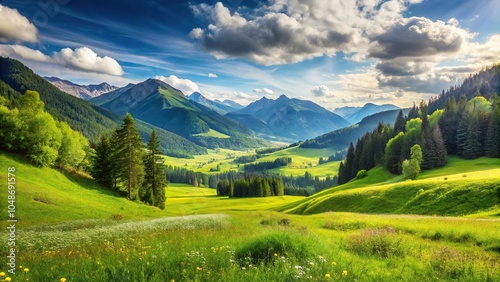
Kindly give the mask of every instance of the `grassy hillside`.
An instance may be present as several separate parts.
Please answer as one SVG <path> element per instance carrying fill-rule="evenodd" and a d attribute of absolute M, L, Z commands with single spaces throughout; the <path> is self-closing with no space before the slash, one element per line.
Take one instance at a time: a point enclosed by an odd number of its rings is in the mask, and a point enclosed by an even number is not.
<path fill-rule="evenodd" d="M 20 158 L 0 152 L 0 170 L 5 172 L 10 165 L 16 167 L 17 206 L 18 214 L 17 236 L 18 252 L 16 258 L 17 265 L 29 268 L 28 273 L 18 270 L 15 275 L 6 274 L 14 281 L 60 281 L 62 277 L 70 281 L 284 281 L 308 280 L 317 281 L 339 280 L 346 281 L 495 281 L 500 275 L 500 220 L 409 215 L 395 215 L 347 213 L 325 213 L 306 216 L 280 213 L 273 210 L 305 198 L 285 197 L 234 199 L 216 196 L 213 189 L 194 188 L 187 185 L 171 184 L 167 190 L 167 209 L 163 211 L 117 197 L 88 180 L 46 168 L 35 168 Z M 482 165 L 482 169 L 495 173 L 498 164 L 487 158 L 469 165 Z M 433 172 L 423 177 L 425 182 L 444 176 L 440 173 Z M 366 184 L 388 178 L 372 175 L 364 180 Z M 264 260 L 254 263 L 249 255 L 261 256 Z M 477 181 L 480 176 L 470 170 L 467 175 Z M 5 212 L 3 204 L 1 229 L 5 228 Z M 0 255 L 4 257 L 8 254 L 5 247 L 0 247 Z M 464 162 L 453 160 L 455 170 Z M 7 233 L 1 232 L 0 240 L 7 241 Z M 1 173 L 0 182 L 6 183 L 5 173 Z M 6 198 L 6 189 L 1 189 L 0 197 Z M 8 272 L 5 265 L 0 267 L 0 272 Z"/>
<path fill-rule="evenodd" d="M 299 202 L 283 207 L 281 211 L 300 214 L 310 214 L 331 211 L 342 211 L 372 213 L 423 214 L 432 215 L 447 215 L 460 216 L 486 212 L 492 215 L 500 215 L 500 159 L 483 158 L 467 161 L 452 157 L 446 167 L 422 173 L 415 181 L 404 181 L 402 176 L 394 176 L 379 167 L 369 171 L 366 178 L 359 180 L 354 180 L 344 185 L 323 191 Z"/>

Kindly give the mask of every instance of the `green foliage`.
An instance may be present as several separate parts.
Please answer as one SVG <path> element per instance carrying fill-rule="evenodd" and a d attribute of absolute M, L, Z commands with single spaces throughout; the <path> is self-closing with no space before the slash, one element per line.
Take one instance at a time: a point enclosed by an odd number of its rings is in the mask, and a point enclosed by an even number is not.
<path fill-rule="evenodd" d="M 18 99 L 19 110 L 15 108 L 11 110 L 4 106 L 0 106 L 0 120 L 5 128 L 0 134 L 1 148 L 11 151 L 15 151 L 27 156 L 32 163 L 41 166 L 48 166 L 58 164 L 63 166 L 76 167 L 82 162 L 85 157 L 88 146 L 88 140 L 79 133 L 74 131 L 65 122 L 58 122 L 48 113 L 44 111 L 44 103 L 41 101 L 38 93 L 34 91 L 26 91 L 26 93 Z"/>
<path fill-rule="evenodd" d="M 144 152 L 142 141 L 134 124 L 134 120 L 130 114 L 127 114 L 123 121 L 122 127 L 116 130 L 111 139 L 112 156 L 114 164 L 115 171 L 119 185 L 118 189 L 125 190 L 128 199 L 133 200 L 137 199 L 139 188 L 143 185 L 144 169 L 143 162 L 142 160 Z"/>
<path fill-rule="evenodd" d="M 105 135 L 101 135 L 100 139 L 95 148 L 95 153 L 92 159 L 92 165 L 91 174 L 97 182 L 106 187 L 112 188 L 115 183 L 115 179 L 114 162 L 112 158 L 112 150 L 109 139 Z"/>
<path fill-rule="evenodd" d="M 161 209 L 165 209 L 165 204 L 166 198 L 165 193 L 165 189 L 167 185 L 167 180 L 165 174 L 165 167 L 163 158 L 160 155 L 161 153 L 159 149 L 159 141 L 155 131 L 153 130 L 147 147 L 148 149 L 144 157 L 144 165 L 145 171 L 144 182 L 141 191 L 141 201 L 160 208 Z"/>
<path fill-rule="evenodd" d="M 404 133 L 400 131 L 400 133 L 388 141 L 386 146 L 385 153 L 385 167 L 392 173 L 401 173 L 401 167 L 403 159 L 401 153 L 404 143 Z"/>
<path fill-rule="evenodd" d="M 368 174 L 366 170 L 365 169 L 358 171 L 358 172 L 356 176 L 356 179 L 362 179 L 368 176 Z"/>
<path fill-rule="evenodd" d="M 255 238 L 236 250 L 235 257 L 243 266 L 248 261 L 253 264 L 270 264 L 282 257 L 301 262 L 306 262 L 306 260 L 312 256 L 313 252 L 311 246 L 304 241 L 301 237 L 287 233 L 282 232 L 278 233 L 271 233 Z"/>

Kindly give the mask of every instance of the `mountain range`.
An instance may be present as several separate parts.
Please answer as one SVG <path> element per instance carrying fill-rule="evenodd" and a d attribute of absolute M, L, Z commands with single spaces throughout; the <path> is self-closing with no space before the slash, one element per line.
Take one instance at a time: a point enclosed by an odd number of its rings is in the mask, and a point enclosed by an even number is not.
<path fill-rule="evenodd" d="M 161 137 L 161 146 L 166 154 L 187 156 L 206 153 L 206 148 L 223 148 L 240 149 L 267 146 L 267 142 L 257 137 L 273 140 L 291 142 L 302 140 L 316 140 L 315 137 L 329 134 L 338 135 L 335 131 L 344 128 L 347 133 L 351 123 L 337 114 L 331 112 L 312 102 L 292 98 L 282 95 L 275 100 L 264 97 L 244 107 L 230 100 L 221 101 L 208 99 L 199 93 L 194 93 L 188 98 L 182 92 L 159 80 L 153 79 L 119 88 L 103 83 L 100 91 L 115 89 L 87 101 L 77 98 L 59 89 L 53 84 L 87 88 L 95 91 L 99 87 L 83 86 L 56 78 L 42 78 L 18 61 L 7 58 L 0 58 L 0 94 L 15 103 L 16 98 L 29 89 L 38 91 L 47 111 L 60 120 L 68 122 L 73 129 L 80 131 L 93 142 L 103 133 L 109 133 L 118 127 L 124 114 L 130 112 L 134 117 L 141 135 L 145 140 L 153 127 Z M 361 122 L 356 131 L 358 135 L 371 130 L 378 121 L 393 122 L 392 113 L 390 118 L 371 119 L 370 127 Z M 378 106 L 369 104 L 348 114 L 352 118 L 363 115 L 389 105 Z"/>
<path fill-rule="evenodd" d="M 89 85 L 79 85 L 67 80 L 63 80 L 59 78 L 55 77 L 43 77 L 48 81 L 62 91 L 71 95 L 82 99 L 87 100 L 100 96 L 102 94 L 118 89 L 119 87 L 114 86 L 104 82 L 100 84 L 96 85 L 91 84 Z"/>
<path fill-rule="evenodd" d="M 255 138 L 252 131 L 238 122 L 222 115 L 208 107 L 189 99 L 180 90 L 176 89 L 164 82 L 156 79 L 149 79 L 138 84 L 104 94 L 92 101 L 98 100 L 104 102 L 100 106 L 120 115 L 131 113 L 134 117 L 184 137 L 202 146 L 211 148 L 220 147 L 239 149 L 266 144 Z M 215 137 L 222 135 L 230 138 L 221 138 Z"/>
<path fill-rule="evenodd" d="M 352 124 L 359 123 L 364 118 L 377 113 L 392 110 L 396 110 L 401 108 L 394 105 L 390 104 L 377 105 L 372 103 L 368 103 L 361 107 L 343 107 L 333 110 L 333 113 L 335 113 L 342 117 L 346 120 Z"/>
<path fill-rule="evenodd" d="M 239 121 L 262 136 L 271 139 L 286 141 L 293 141 L 304 140 L 310 138 L 350 125 L 346 120 L 339 116 L 310 101 L 295 99 L 282 95 L 275 100 L 264 97 L 250 104 L 246 107 L 233 113 L 226 114 L 227 116 Z"/>
<path fill-rule="evenodd" d="M 205 97 L 200 93 L 198 92 L 193 92 L 189 97 L 189 99 L 207 107 L 219 113 L 220 114 L 225 114 L 227 113 L 236 111 L 243 108 L 244 107 L 238 104 L 238 103 L 226 100 L 223 102 L 221 102 L 217 100 L 210 100 Z"/>

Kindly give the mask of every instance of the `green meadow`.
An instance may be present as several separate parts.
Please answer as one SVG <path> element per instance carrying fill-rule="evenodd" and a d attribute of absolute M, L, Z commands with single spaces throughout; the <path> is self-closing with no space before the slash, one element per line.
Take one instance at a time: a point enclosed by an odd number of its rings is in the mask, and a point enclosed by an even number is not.
<path fill-rule="evenodd" d="M 368 172 L 368 177 L 307 197 L 279 197 L 232 199 L 216 196 L 215 190 L 171 183 L 167 189 L 166 210 L 161 210 L 121 198 L 80 174 L 34 167 L 21 158 L 10 154 L 0 153 L 0 182 L 7 183 L 7 167 L 16 167 L 17 253 L 17 270 L 15 276 L 7 273 L 6 263 L 1 264 L 0 271 L 14 281 L 102 281 L 391 281 L 498 281 L 500 276 L 500 188 L 500 164 L 498 160 L 483 158 L 471 161 L 451 158 L 447 166 L 439 170 L 424 172 L 414 181 L 404 181 L 377 168 Z M 1 205 L 1 229 L 5 230 L 7 209 Z M 1 258 L 7 257 L 6 243 L 0 249 Z M 1 189 L 0 198 L 7 199 L 6 189 Z M 347 200 L 353 198 L 362 202 L 357 206 Z M 7 234 L 2 230 L 1 241 L 6 242 Z"/>
<path fill-rule="evenodd" d="M 312 175 L 322 178 L 329 176 L 334 177 L 337 173 L 340 162 L 331 162 L 320 165 L 318 163 L 320 157 L 326 158 L 336 152 L 332 148 L 320 149 L 307 149 L 296 147 L 292 147 L 269 154 L 266 154 L 252 163 L 256 163 L 268 161 L 273 161 L 278 158 L 287 157 L 292 157 L 292 162 L 289 166 L 272 169 L 268 172 L 291 176 L 303 176 L 307 170 Z M 165 156 L 165 164 L 184 167 L 190 170 L 206 173 L 215 173 L 233 170 L 243 172 L 243 164 L 238 165 L 233 161 L 237 157 L 256 154 L 254 150 L 242 151 L 237 151 L 225 149 L 219 149 L 215 150 L 208 150 L 208 155 L 200 155 L 196 156 L 192 159 L 180 158 Z M 221 171 L 211 172 L 210 169 L 216 169 L 218 165 Z"/>

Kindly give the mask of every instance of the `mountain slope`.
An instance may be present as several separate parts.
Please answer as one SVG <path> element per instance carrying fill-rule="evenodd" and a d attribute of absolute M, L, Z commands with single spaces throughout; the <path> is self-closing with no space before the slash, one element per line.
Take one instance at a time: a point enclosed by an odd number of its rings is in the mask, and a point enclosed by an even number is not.
<path fill-rule="evenodd" d="M 237 111 L 238 109 L 217 101 L 213 101 L 208 99 L 198 92 L 193 92 L 189 97 L 189 99 L 207 107 L 213 110 L 222 115 L 231 112 Z"/>
<path fill-rule="evenodd" d="M 63 80 L 59 78 L 55 77 L 43 77 L 48 81 L 55 86 L 60 90 L 73 96 L 86 100 L 88 100 L 92 98 L 97 97 L 105 93 L 113 91 L 120 87 L 113 86 L 106 83 L 102 83 L 98 85 L 79 85 L 67 80 Z"/>
<path fill-rule="evenodd" d="M 355 112 L 342 117 L 353 124 L 360 122 L 362 119 L 368 116 L 381 112 L 393 110 L 399 110 L 400 108 L 392 104 L 376 105 L 372 103 L 367 103 L 361 108 Z"/>
<path fill-rule="evenodd" d="M 79 131 L 92 141 L 97 140 L 102 133 L 110 133 L 121 125 L 122 121 L 121 116 L 63 92 L 25 66 L 19 61 L 7 58 L 0 57 L 0 91 L 0 95 L 5 97 L 14 105 L 17 98 L 27 90 L 34 90 L 39 92 L 41 100 L 45 103 L 45 109 L 52 115 L 59 120 L 67 122 L 73 129 Z M 155 128 L 160 137 L 160 147 L 165 153 L 186 155 L 201 154 L 207 153 L 205 149 L 179 136 L 148 124 L 137 120 L 137 126 L 142 137 L 147 143 L 152 128 Z"/>
<path fill-rule="evenodd" d="M 314 137 L 327 132 L 350 125 L 347 121 L 335 114 L 310 101 L 306 101 L 297 99 L 291 99 L 283 95 L 275 100 L 269 99 L 265 97 L 232 114 L 228 115 L 234 119 L 238 120 L 253 130 L 269 138 L 275 138 L 290 141 L 296 141 Z M 258 123 L 247 117 L 250 116 L 261 121 Z M 266 124 L 265 128 L 262 123 Z"/>
<path fill-rule="evenodd" d="M 159 80 L 153 79 L 148 79 L 119 94 L 113 99 L 103 104 L 101 106 L 119 114 L 123 114 L 129 112 L 135 117 L 149 123 L 180 135 L 203 146 L 214 147 L 243 148 L 263 145 L 262 141 L 256 140 L 253 136 L 253 132 L 239 123 L 221 115 L 207 107 L 190 100 L 180 91 Z M 211 129 L 232 137 L 230 138 L 221 138 L 198 136 L 194 135 L 209 132 Z M 105 95 L 115 95 L 115 93 L 109 93 Z"/>
<path fill-rule="evenodd" d="M 313 139 L 307 140 L 300 146 L 303 148 L 321 148 L 334 147 L 339 149 L 348 147 L 351 142 L 356 143 L 357 139 L 361 137 L 368 132 L 372 132 L 381 122 L 385 124 L 393 124 L 400 110 L 392 110 L 379 113 L 366 117 L 360 122 L 357 124 L 333 131 L 317 137 Z M 402 114 L 407 115 L 410 109 L 404 109 Z"/>

